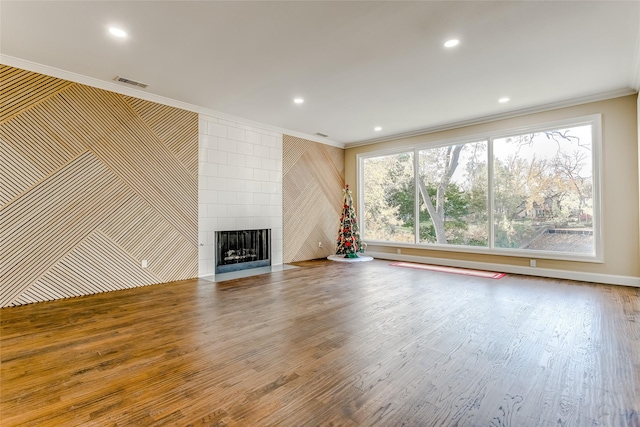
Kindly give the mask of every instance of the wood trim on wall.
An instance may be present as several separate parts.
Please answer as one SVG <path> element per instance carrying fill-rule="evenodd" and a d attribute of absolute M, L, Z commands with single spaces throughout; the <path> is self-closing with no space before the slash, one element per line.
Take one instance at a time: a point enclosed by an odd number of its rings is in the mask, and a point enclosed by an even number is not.
<path fill-rule="evenodd" d="M 286 263 L 326 257 L 335 252 L 335 242 L 338 231 L 340 213 L 342 204 L 342 189 L 344 185 L 344 150 L 289 135 L 283 135 L 283 194 L 284 252 L 283 261 Z M 321 241 L 323 247 L 318 247 Z"/>
<path fill-rule="evenodd" d="M 3 185 L 0 194 L 0 238 L 4 244 L 0 250 L 1 264 L 0 306 L 4 307 L 196 277 L 198 261 L 197 242 L 198 213 L 197 200 L 197 162 L 198 114 L 7 66 L 0 64 L 0 95 L 3 101 L 0 107 L 0 171 Z M 147 260 L 148 268 L 141 268 L 141 260 Z"/>

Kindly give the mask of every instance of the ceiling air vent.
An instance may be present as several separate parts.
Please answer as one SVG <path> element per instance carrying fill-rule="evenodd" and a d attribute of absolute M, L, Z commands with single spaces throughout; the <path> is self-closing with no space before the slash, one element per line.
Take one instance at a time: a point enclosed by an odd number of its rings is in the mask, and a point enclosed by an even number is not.
<path fill-rule="evenodd" d="M 316 135 L 322 137 L 326 137 L 324 138 L 328 137 L 328 135 L 323 133 L 317 132 Z"/>
<path fill-rule="evenodd" d="M 120 76 L 116 76 L 113 80 L 124 83 L 143 88 L 146 88 L 148 85 L 144 83 L 139 82 L 129 79 Z"/>

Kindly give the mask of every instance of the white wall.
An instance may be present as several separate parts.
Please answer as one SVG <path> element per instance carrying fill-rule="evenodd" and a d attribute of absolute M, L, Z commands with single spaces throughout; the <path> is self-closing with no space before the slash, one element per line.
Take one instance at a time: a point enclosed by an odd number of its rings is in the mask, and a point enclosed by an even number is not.
<path fill-rule="evenodd" d="M 201 114 L 199 118 L 199 277 L 215 274 L 215 231 L 270 228 L 272 239 L 272 265 L 282 264 L 283 252 L 282 183 L 282 134 L 214 117 Z"/>

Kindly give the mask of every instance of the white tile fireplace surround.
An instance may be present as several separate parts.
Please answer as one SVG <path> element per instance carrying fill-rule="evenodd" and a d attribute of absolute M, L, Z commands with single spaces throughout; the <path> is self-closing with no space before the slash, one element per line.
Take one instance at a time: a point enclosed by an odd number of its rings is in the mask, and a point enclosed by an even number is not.
<path fill-rule="evenodd" d="M 271 265 L 281 265 L 283 257 L 282 182 L 282 134 L 200 114 L 199 121 L 199 272 L 200 277 L 214 275 L 215 269 L 215 231 L 263 229 L 271 229 Z"/>

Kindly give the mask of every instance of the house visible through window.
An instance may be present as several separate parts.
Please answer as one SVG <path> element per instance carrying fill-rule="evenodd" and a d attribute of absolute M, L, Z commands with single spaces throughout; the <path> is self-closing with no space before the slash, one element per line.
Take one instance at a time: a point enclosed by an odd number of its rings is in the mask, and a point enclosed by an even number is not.
<path fill-rule="evenodd" d="M 414 147 L 393 153 L 370 153 L 359 158 L 362 233 L 365 240 L 433 246 L 444 248 L 528 256 L 535 255 L 563 259 L 582 259 L 599 260 L 599 191 L 600 115 L 452 142 Z"/>

